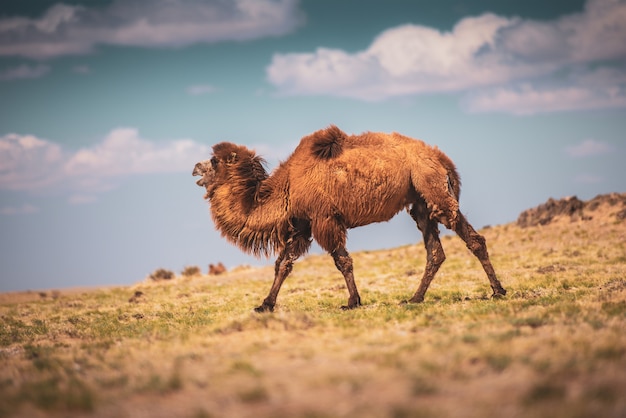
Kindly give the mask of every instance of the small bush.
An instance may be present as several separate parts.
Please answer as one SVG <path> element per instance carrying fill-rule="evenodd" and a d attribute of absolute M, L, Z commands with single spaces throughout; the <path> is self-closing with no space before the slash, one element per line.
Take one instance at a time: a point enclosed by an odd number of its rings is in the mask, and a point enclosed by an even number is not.
<path fill-rule="evenodd" d="M 197 266 L 186 266 L 181 273 L 183 277 L 189 277 L 196 276 L 201 274 L 201 269 Z"/>
<path fill-rule="evenodd" d="M 226 268 L 223 263 L 219 262 L 217 265 L 211 264 L 209 264 L 209 275 L 217 275 L 222 274 L 226 272 Z"/>
<path fill-rule="evenodd" d="M 149 278 L 154 281 L 170 280 L 174 278 L 175 276 L 173 272 L 169 270 L 163 269 L 161 268 L 150 274 Z"/>

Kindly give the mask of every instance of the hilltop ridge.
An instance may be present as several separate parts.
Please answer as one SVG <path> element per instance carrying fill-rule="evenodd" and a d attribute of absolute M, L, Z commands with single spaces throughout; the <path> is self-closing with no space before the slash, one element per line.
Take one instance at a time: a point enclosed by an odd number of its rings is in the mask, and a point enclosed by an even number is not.
<path fill-rule="evenodd" d="M 522 212 L 515 223 L 522 228 L 543 225 L 547 225 L 554 221 L 564 220 L 575 221 L 579 220 L 586 221 L 594 219 L 600 219 L 620 221 L 626 219 L 626 193 L 612 193 L 608 194 L 601 194 L 587 201 L 583 201 L 574 196 L 567 197 L 560 199 L 555 199 L 551 198 L 546 202 L 533 208 L 528 209 Z"/>

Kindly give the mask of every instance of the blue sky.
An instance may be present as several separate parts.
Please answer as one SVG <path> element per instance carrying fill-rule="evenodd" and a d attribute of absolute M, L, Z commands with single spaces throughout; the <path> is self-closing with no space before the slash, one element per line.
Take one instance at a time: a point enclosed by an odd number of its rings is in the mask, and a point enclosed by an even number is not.
<path fill-rule="evenodd" d="M 395 131 L 436 144 L 455 161 L 463 180 L 461 207 L 475 227 L 513 222 L 521 211 L 553 197 L 576 195 L 585 200 L 601 193 L 626 191 L 626 1 L 612 0 L 437 1 L 217 0 L 127 0 L 70 2 L 6 0 L 0 7 L 0 291 L 135 283 L 159 267 L 180 272 L 184 266 L 223 262 L 229 267 L 273 263 L 247 256 L 221 238 L 214 228 L 202 192 L 191 175 L 194 163 L 209 156 L 211 145 L 226 140 L 251 146 L 267 158 L 270 170 L 290 153 L 301 137 L 334 123 L 346 132 Z M 421 236 L 407 214 L 399 214 L 393 221 L 351 230 L 347 246 L 351 251 L 392 247 L 420 241 Z"/>

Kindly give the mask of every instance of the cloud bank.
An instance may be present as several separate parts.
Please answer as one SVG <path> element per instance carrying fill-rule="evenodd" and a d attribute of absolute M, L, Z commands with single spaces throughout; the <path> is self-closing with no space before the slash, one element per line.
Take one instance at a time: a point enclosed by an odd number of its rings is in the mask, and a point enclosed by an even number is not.
<path fill-rule="evenodd" d="M 434 28 L 409 24 L 388 29 L 379 35 L 366 50 L 351 53 L 340 49 L 318 48 L 315 52 L 275 54 L 266 70 L 267 78 L 280 95 L 331 95 L 370 101 L 384 100 L 393 97 L 434 93 L 465 92 L 463 106 L 470 112 L 498 111 L 521 114 L 552 111 L 626 106 L 626 0 L 589 0 L 582 12 L 543 22 L 504 17 L 488 13 L 475 17 L 467 17 L 459 21 L 450 32 L 442 32 Z"/>
<path fill-rule="evenodd" d="M 230 40 L 248 40 L 262 37 L 282 35 L 289 32 L 303 22 L 296 0 L 234 0 L 230 1 L 208 0 L 115 0 L 110 4 L 101 8 L 70 5 L 59 3 L 48 9 L 40 18 L 10 17 L 0 19 L 0 56 L 20 56 L 29 58 L 42 59 L 60 56 L 89 53 L 98 45 L 153 47 L 177 47 L 198 43 L 209 43 Z"/>
<path fill-rule="evenodd" d="M 65 149 L 56 143 L 30 135 L 10 134 L 0 137 L 0 190 L 27 191 L 38 193 L 53 191 L 60 191 L 71 194 L 70 203 L 87 203 L 94 200 L 94 195 L 114 188 L 124 177 L 157 173 L 189 172 L 200 155 L 209 155 L 210 147 L 196 142 L 190 139 L 179 139 L 162 142 L 155 142 L 142 138 L 135 128 L 117 128 L 108 133 L 102 141 L 92 146 L 73 151 Z"/>

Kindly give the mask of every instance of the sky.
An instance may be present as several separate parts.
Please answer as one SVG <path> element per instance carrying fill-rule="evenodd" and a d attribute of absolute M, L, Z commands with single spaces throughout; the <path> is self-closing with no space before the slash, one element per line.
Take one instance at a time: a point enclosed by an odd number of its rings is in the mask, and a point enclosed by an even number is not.
<path fill-rule="evenodd" d="M 622 0 L 482 0 L 476 1 L 440 0 L 436 2 L 397 0 L 96 0 L 85 1 L 4 0 L 0 6 L 0 291 L 133 284 L 161 267 L 178 273 L 186 266 L 198 265 L 205 272 L 209 263 L 223 262 L 227 267 L 273 264 L 273 259 L 255 259 L 226 242 L 214 228 L 203 192 L 191 175 L 194 163 L 210 157 L 212 144 L 229 141 L 249 146 L 267 159 L 269 172 L 288 156 L 302 137 L 333 123 L 351 135 L 367 131 L 398 132 L 438 146 L 454 160 L 462 178 L 461 209 L 476 228 L 515 221 L 520 212 L 552 198 L 572 196 L 587 200 L 601 193 L 626 192 L 626 2 Z M 419 242 L 422 237 L 407 213 L 399 213 L 392 221 L 349 230 L 348 251 L 383 249 Z"/>

